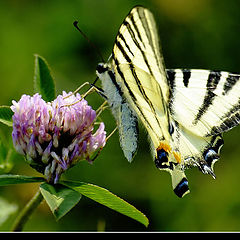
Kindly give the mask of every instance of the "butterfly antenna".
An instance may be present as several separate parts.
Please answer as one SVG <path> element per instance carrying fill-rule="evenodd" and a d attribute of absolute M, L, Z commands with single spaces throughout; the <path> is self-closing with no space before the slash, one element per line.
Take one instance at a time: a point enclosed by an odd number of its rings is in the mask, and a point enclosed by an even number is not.
<path fill-rule="evenodd" d="M 74 21 L 73 24 L 74 26 L 82 35 L 89 43 L 97 52 L 99 56 L 100 57 L 102 62 L 105 62 L 103 57 L 100 51 L 96 46 L 86 35 L 78 26 L 78 21 Z"/>

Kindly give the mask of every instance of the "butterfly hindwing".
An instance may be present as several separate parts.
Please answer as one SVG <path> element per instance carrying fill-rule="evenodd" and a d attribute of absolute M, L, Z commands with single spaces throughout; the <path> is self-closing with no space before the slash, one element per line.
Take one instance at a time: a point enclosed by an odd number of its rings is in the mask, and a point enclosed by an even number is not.
<path fill-rule="evenodd" d="M 185 169 L 194 166 L 198 167 L 203 173 L 211 174 L 215 179 L 215 175 L 213 169 L 214 164 L 219 158 L 220 150 L 223 145 L 223 140 L 221 134 L 217 135 L 208 137 L 201 137 L 193 133 L 188 129 L 176 122 L 176 121 L 172 120 L 173 129 L 172 137 L 172 141 L 173 151 L 179 154 L 179 162 L 181 166 Z"/>

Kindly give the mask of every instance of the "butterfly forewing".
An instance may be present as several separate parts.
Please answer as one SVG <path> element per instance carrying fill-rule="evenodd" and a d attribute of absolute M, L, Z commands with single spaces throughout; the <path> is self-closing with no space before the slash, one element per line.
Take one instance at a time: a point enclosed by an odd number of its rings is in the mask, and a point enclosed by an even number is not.
<path fill-rule="evenodd" d="M 240 91 L 240 75 L 228 73 L 229 72 L 219 71 L 197 70 L 176 69 L 174 70 L 167 70 L 167 73 L 171 88 L 172 93 L 169 106 L 170 107 L 173 118 L 195 134 L 203 137 L 212 136 L 229 130 L 239 124 L 240 118 L 239 112 L 240 106 L 240 97 L 239 99 Z M 188 76 L 186 78 L 186 72 L 188 72 Z"/>
<path fill-rule="evenodd" d="M 169 132 L 170 124 L 170 119 L 168 106 L 169 90 L 163 59 L 160 53 L 159 42 L 156 25 L 151 12 L 143 7 L 135 7 L 126 18 L 121 26 L 114 45 L 112 57 L 112 62 L 117 81 L 121 87 L 126 98 L 149 133 L 151 142 L 154 150 L 154 155 L 155 163 L 158 168 L 166 170 L 170 172 L 172 176 L 172 184 L 175 190 L 184 177 L 186 180 L 182 167 L 174 155 L 171 149 L 172 140 Z M 180 187 L 180 197 L 188 191 L 187 180 L 183 183 L 184 191 Z M 180 154 L 176 153 L 177 157 Z"/>

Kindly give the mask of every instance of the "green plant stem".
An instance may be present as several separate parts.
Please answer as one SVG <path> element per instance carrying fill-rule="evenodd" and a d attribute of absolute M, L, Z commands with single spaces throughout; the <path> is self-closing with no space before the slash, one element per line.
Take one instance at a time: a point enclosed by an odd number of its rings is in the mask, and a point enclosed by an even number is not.
<path fill-rule="evenodd" d="M 31 215 L 34 211 L 39 205 L 42 202 L 43 198 L 42 193 L 41 195 L 40 188 L 33 197 L 27 204 L 20 213 L 17 217 L 13 225 L 12 230 L 13 231 L 22 231 L 23 228 L 25 224 Z"/>

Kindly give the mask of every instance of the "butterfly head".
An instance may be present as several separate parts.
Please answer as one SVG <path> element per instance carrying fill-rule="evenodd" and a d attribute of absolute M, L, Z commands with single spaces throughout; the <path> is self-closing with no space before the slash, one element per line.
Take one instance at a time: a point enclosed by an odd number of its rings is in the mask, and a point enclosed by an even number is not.
<path fill-rule="evenodd" d="M 103 84 L 105 82 L 110 82 L 112 78 L 116 78 L 115 77 L 112 71 L 111 70 L 110 65 L 107 63 L 99 63 L 96 68 L 96 74 Z"/>
<path fill-rule="evenodd" d="M 99 63 L 96 68 L 96 74 L 99 75 L 104 73 L 110 68 L 106 65 L 108 64 L 100 63 Z"/>

